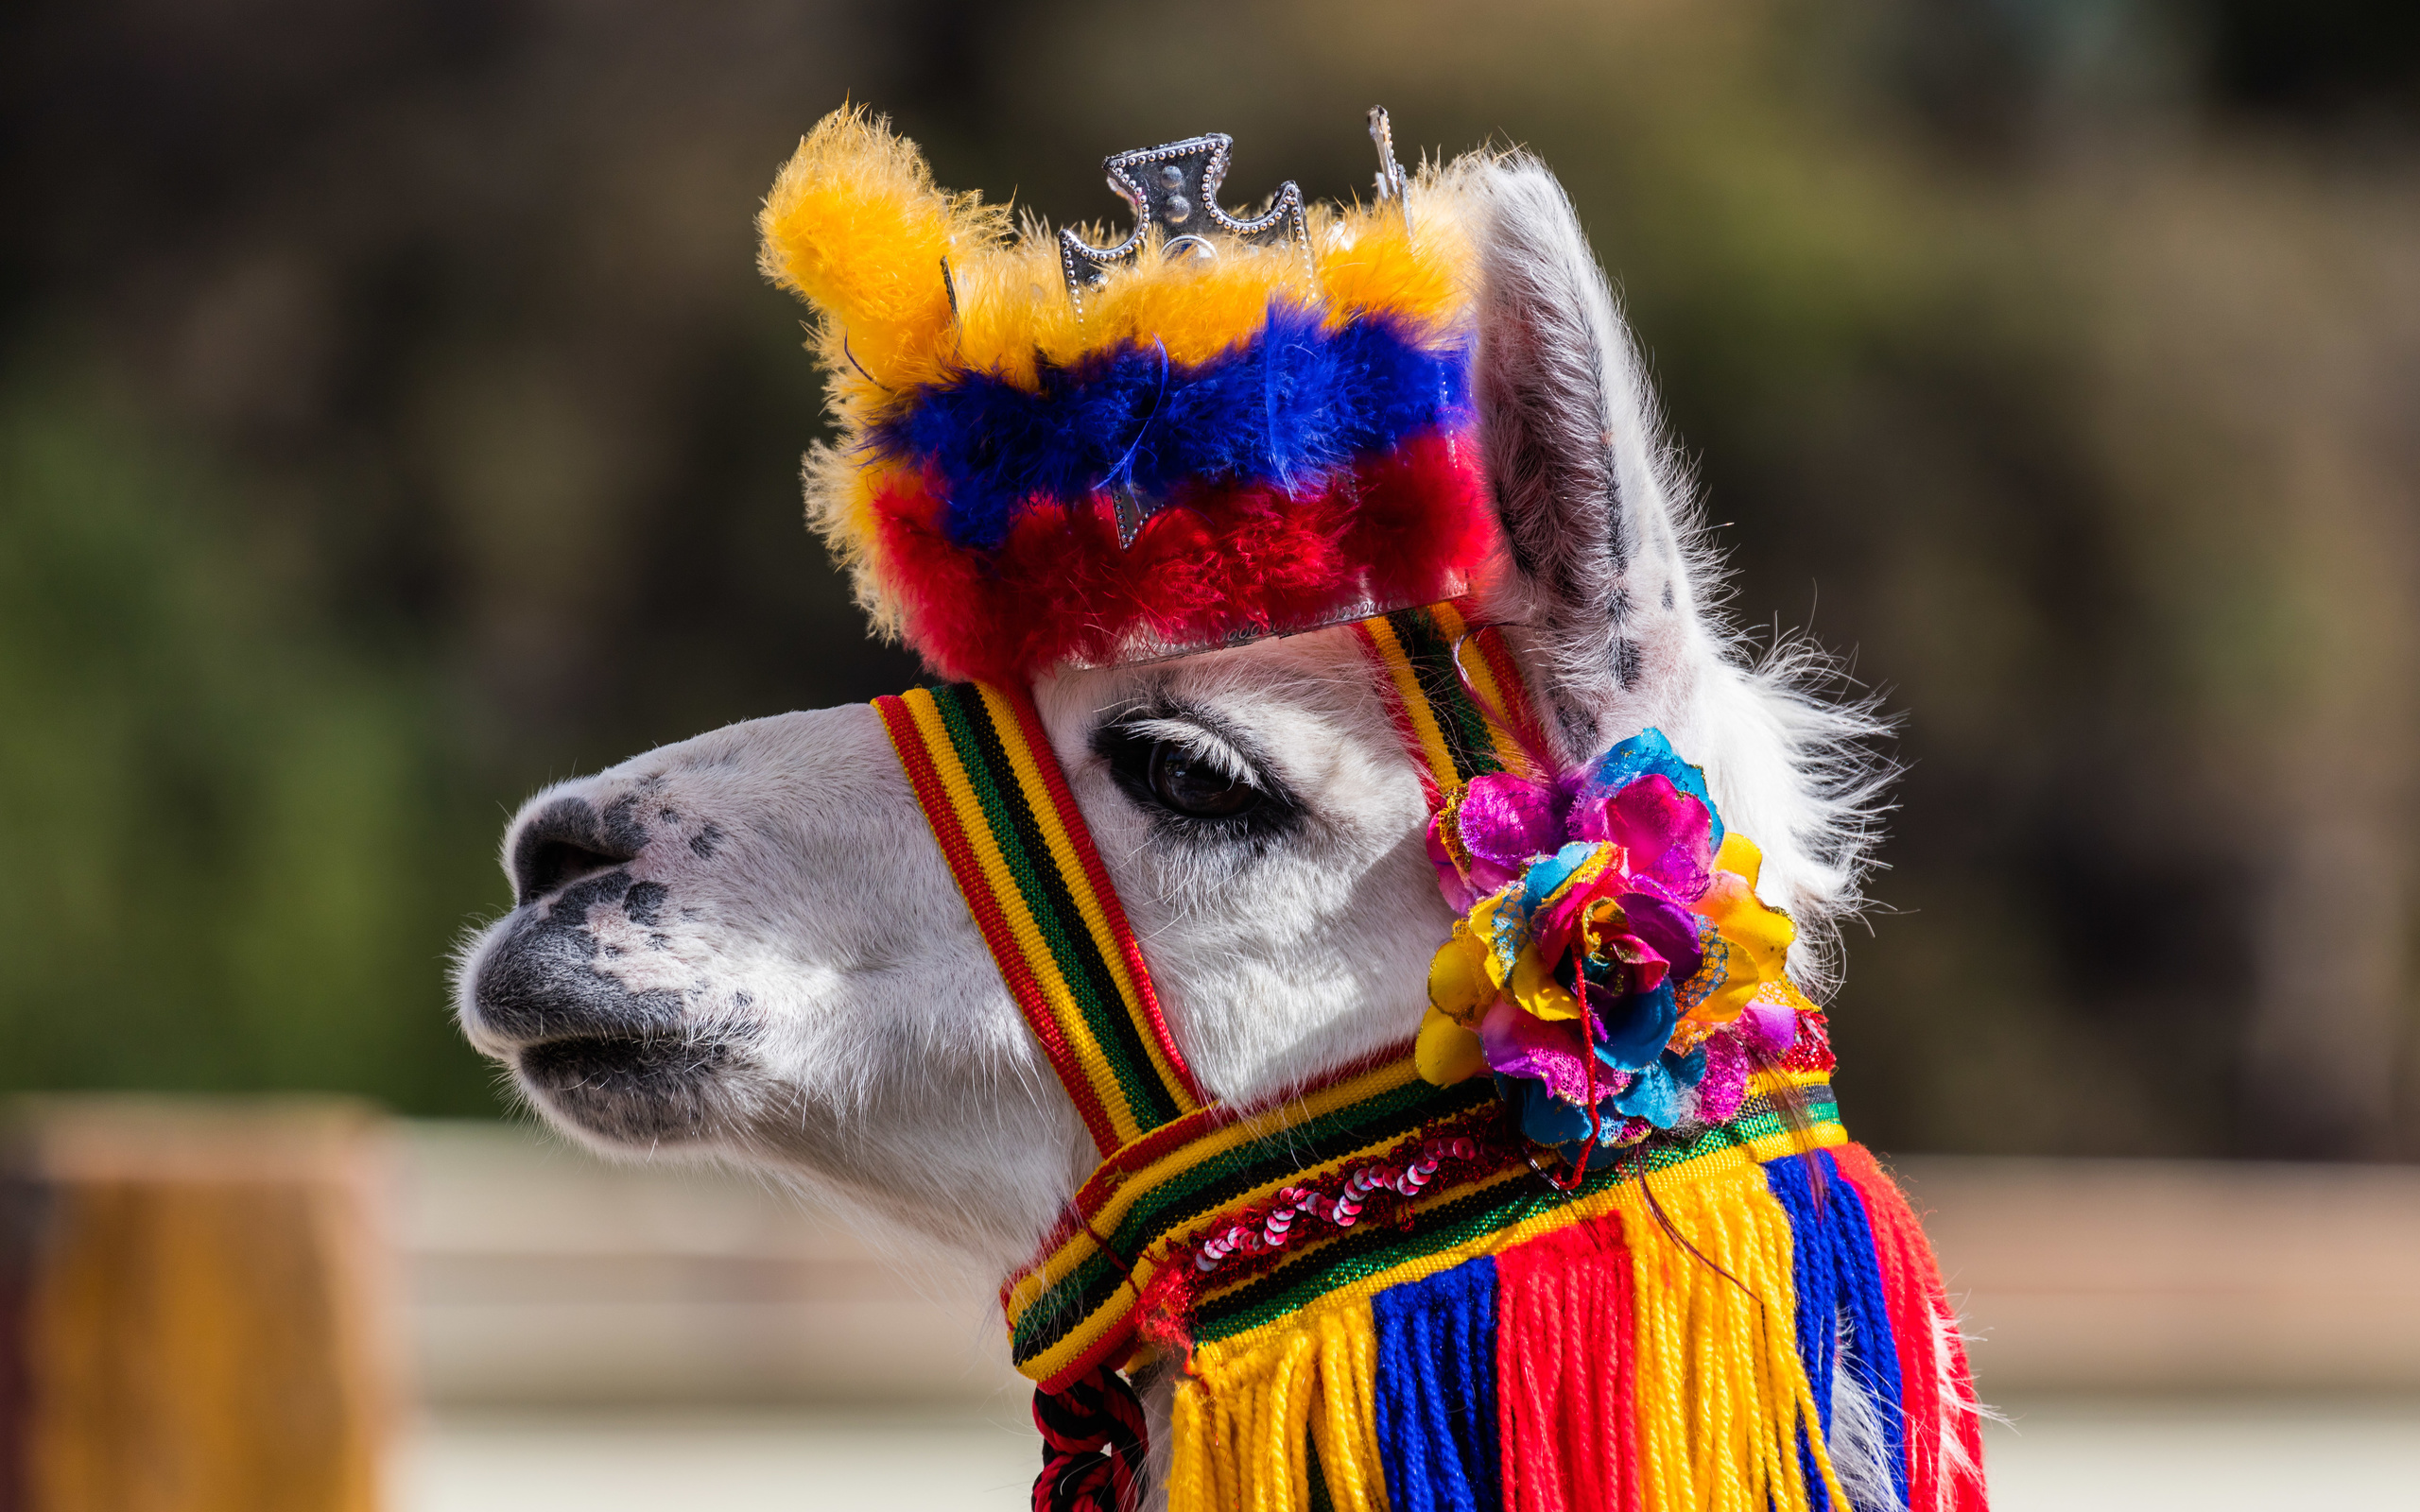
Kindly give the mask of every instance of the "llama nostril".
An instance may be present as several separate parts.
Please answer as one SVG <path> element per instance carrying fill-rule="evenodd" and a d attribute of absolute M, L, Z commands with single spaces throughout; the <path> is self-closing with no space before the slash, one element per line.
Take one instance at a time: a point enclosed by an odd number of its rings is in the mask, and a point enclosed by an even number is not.
<path fill-rule="evenodd" d="M 568 841 L 549 841 L 535 847 L 526 866 L 521 868 L 520 901 L 524 902 L 551 892 L 578 878 L 625 862 L 630 858 L 610 856 Z"/>
<path fill-rule="evenodd" d="M 556 800 L 529 820 L 514 842 L 510 868 L 519 904 L 527 904 L 579 878 L 633 860 L 645 844 L 645 832 L 623 814 L 624 804 L 611 805 L 603 816 L 583 799 L 568 798 Z"/>

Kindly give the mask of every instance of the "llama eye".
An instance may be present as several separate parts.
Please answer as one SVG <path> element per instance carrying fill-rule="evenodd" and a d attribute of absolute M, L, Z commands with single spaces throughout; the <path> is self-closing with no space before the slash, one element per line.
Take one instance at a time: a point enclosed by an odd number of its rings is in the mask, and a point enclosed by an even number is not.
<path fill-rule="evenodd" d="M 1150 749 L 1147 781 L 1155 799 L 1174 812 L 1197 818 L 1230 818 L 1246 813 L 1258 803 L 1260 795 L 1251 784 L 1178 746 L 1159 741 Z"/>

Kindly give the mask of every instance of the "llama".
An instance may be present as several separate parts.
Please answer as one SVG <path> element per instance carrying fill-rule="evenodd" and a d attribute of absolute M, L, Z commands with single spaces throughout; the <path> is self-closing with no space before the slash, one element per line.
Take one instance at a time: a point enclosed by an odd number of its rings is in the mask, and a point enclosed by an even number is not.
<path fill-rule="evenodd" d="M 1453 602 L 1404 630 L 1447 626 L 1443 665 L 1496 657 L 1476 713 L 1518 767 L 1582 774 L 1656 732 L 1714 822 L 1762 846 L 1746 907 L 1795 926 L 1761 1002 L 1799 1004 L 1835 980 L 1838 921 L 1854 910 L 1879 785 L 1870 711 L 1810 693 L 1811 653 L 1749 654 L 1710 604 L 1718 566 L 1616 303 L 1560 185 L 1526 155 L 1478 155 L 1407 177 L 1382 145 L 1376 204 L 1311 215 L 1289 185 L 1256 221 L 1217 210 L 1224 137 L 1111 159 L 1113 182 L 1143 217 L 1124 249 L 1008 232 L 996 212 L 935 190 L 912 147 L 849 112 L 808 137 L 767 207 L 768 269 L 818 305 L 838 414 L 857 444 L 809 458 L 810 499 L 878 616 L 943 673 L 998 683 L 999 735 L 1063 793 L 1063 821 L 1100 898 L 1087 919 L 1140 947 L 1117 980 L 1149 1006 L 1158 1067 L 1212 1125 L 1286 1146 L 1321 1098 L 1367 1069 L 1461 1057 L 1478 1138 L 1437 1139 L 1351 1173 L 1308 1163 L 1244 1223 L 1190 1231 L 1150 1284 L 1096 1230 L 1087 1201 L 1153 1120 L 1108 1132 L 1019 986 L 1012 946 L 977 916 L 981 886 L 915 731 L 941 706 L 896 701 L 759 718 L 666 747 L 531 798 L 504 840 L 516 905 L 465 950 L 457 973 L 460 1024 L 551 1124 L 606 1152 L 713 1156 L 778 1173 L 992 1275 L 1032 1280 L 1055 1246 L 1115 1260 L 1122 1330 L 1037 1406 L 1055 1454 L 1035 1505 L 1228 1506 L 1981 1506 L 1963 1359 L 1913 1221 L 1855 1146 L 1740 1168 L 1772 1240 L 1763 1257 L 1726 1249 L 1725 1213 L 1649 1183 L 1649 1155 L 1696 1127 L 1689 1113 L 1633 1116 L 1629 1168 L 1595 1102 L 1561 1145 L 1501 1133 L 1475 1033 L 1441 1020 L 1433 966 L 1472 900 L 1448 900 L 1434 838 L 1468 782 L 1423 768 L 1405 704 L 1455 687 L 1393 680 L 1374 648 L 1426 597 Z M 1355 580 L 1353 611 L 1253 612 L 1247 633 L 1161 619 L 1124 646 L 1099 643 L 1105 617 L 1027 597 L 966 624 L 966 605 L 1024 569 L 995 539 L 983 576 L 915 597 L 910 552 L 968 553 L 961 541 L 871 530 L 870 455 L 889 446 L 915 500 L 943 466 L 915 448 L 903 393 L 988 404 L 977 437 L 997 451 L 1004 406 L 1128 370 L 1127 429 L 1212 394 L 1205 373 L 1304 308 L 1289 353 L 1360 328 L 1338 311 L 1373 266 L 1423 285 L 1442 363 L 1443 463 L 1473 480 L 1468 518 L 1423 501 L 1422 528 L 1468 546 L 1418 597 L 1371 603 L 1368 583 L 1419 578 L 1391 558 Z M 1678 1285 L 1779 1355 L 1743 1368 L 1774 1418 L 1720 1441 L 1700 1366 L 1623 1378 L 1660 1400 L 1616 1412 L 1582 1382 L 1549 1402 L 1526 1366 L 1467 1382 L 1419 1400 L 1466 1452 L 1430 1463 L 1390 1391 L 1337 1363 L 1367 1343 L 1301 1345 L 1322 1402 L 1263 1433 L 1221 1403 L 1219 1350 L 1196 1348 L 1185 1289 L 1230 1261 L 1275 1265 L 1292 1225 L 1340 1243 L 1365 1197 L 1420 1233 L 1422 1182 L 1483 1163 L 1549 1228 L 1600 1147 L 1596 1216 L 1523 1253 L 1537 1287 Z M 1065 517 L 1102 572 L 1200 593 L 1162 545 L 1229 506 L 1189 486 L 1147 487 L 1140 433 L 1096 455 Z M 1893 1316 L 1815 1298 L 1806 1227 L 1842 1208 L 1905 1263 Z M 1651 1367 L 1646 1312 L 1603 1323 L 1602 1350 Z M 1213 582 L 1219 612 L 1286 569 L 1265 549 L 1252 579 Z M 1142 1434 L 1118 1429 L 1123 1366 L 1142 1393 Z M 1050 539 L 1038 570 L 1068 571 L 1078 547 Z M 1511 1280 L 1467 1306 L 1515 1311 Z M 1223 437 L 1159 440 L 1154 457 Z M 1046 301 L 1035 269 L 1065 277 Z"/>

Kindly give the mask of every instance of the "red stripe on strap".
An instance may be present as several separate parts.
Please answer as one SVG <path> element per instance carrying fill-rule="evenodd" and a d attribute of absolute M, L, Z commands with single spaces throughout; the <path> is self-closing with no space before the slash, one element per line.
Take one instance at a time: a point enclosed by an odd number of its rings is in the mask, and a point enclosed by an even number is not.
<path fill-rule="evenodd" d="M 1513 737 L 1533 761 L 1551 771 L 1556 765 L 1536 717 L 1528 684 L 1505 640 L 1500 627 L 1484 626 L 1472 636 L 1500 693 L 1505 707 L 1499 712 Z"/>

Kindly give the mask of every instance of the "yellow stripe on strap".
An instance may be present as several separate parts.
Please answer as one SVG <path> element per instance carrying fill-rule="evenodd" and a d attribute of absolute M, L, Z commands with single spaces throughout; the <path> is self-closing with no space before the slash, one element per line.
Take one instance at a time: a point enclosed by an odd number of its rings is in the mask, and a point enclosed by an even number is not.
<path fill-rule="evenodd" d="M 1378 616 L 1360 622 L 1356 627 L 1386 673 L 1392 695 L 1390 707 L 1409 747 L 1418 753 L 1425 766 L 1424 782 L 1437 793 L 1451 793 L 1462 784 L 1432 708 L 1400 638 L 1387 616 Z"/>

